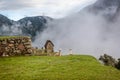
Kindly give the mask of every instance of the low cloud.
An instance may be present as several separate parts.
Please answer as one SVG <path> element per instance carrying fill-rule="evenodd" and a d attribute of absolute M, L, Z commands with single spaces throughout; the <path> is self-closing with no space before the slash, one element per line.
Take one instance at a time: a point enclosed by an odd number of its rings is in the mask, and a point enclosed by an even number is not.
<path fill-rule="evenodd" d="M 24 2 L 26 1 L 24 0 L 0 0 L 0 5 L 1 3 L 0 8 L 0 10 L 4 10 L 2 11 L 7 10 L 15 10 L 22 9 L 28 7 L 33 7 L 29 4 Z"/>
<path fill-rule="evenodd" d="M 44 46 L 45 41 L 49 39 L 52 40 L 55 45 L 55 49 L 58 50 L 60 47 L 62 50 L 64 55 L 69 53 L 69 49 L 72 49 L 74 53 L 83 54 L 92 55 L 98 58 L 101 55 L 106 53 L 107 54 L 111 55 L 116 58 L 119 58 L 120 56 L 119 52 L 120 52 L 119 46 L 120 48 L 120 42 L 119 44 L 120 39 L 119 36 L 120 34 L 119 29 L 120 31 L 119 24 L 120 26 L 119 20 L 120 18 L 114 22 L 109 22 L 102 14 L 98 15 L 84 11 L 83 12 L 72 15 L 62 19 L 56 20 L 52 23 L 48 24 L 49 27 L 41 34 L 38 34 L 37 38 L 36 36 L 36 40 L 33 45 L 35 46 L 42 47 Z"/>
<path fill-rule="evenodd" d="M 22 17 L 18 15 L 20 14 L 24 17 L 25 15 L 30 16 L 40 15 L 44 15 L 56 18 L 60 18 L 65 16 L 74 12 L 76 12 L 82 8 L 90 4 L 91 4 L 97 0 L 73 0 L 75 1 L 71 0 L 52 0 L 54 1 L 46 0 L 0 0 L 0 11 L 4 14 L 10 15 L 7 17 L 13 18 L 11 19 L 16 19 L 16 18 L 12 16 L 12 17 L 10 16 L 14 13 L 16 16 L 17 17 Z"/>

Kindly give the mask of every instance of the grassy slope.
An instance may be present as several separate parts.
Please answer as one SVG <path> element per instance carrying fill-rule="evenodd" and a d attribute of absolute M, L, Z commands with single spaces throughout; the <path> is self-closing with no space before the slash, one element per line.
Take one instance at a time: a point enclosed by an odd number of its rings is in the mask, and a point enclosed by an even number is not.
<path fill-rule="evenodd" d="M 0 80 L 120 80 L 120 71 L 108 66 L 104 66 L 99 63 L 94 57 L 81 55 L 77 55 L 75 56 L 71 56 L 53 57 L 32 56 L 28 57 L 16 57 L 0 58 Z"/>
<path fill-rule="evenodd" d="M 0 36 L 0 40 L 6 39 L 10 39 L 19 38 L 24 38 L 28 37 L 29 38 L 28 36 Z"/>

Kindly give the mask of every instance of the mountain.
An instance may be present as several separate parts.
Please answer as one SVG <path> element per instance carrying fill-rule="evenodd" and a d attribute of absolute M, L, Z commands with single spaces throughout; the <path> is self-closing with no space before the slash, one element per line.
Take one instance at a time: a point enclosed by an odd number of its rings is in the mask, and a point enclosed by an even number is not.
<path fill-rule="evenodd" d="M 37 34 L 38 33 L 42 32 L 46 27 L 47 29 L 47 24 L 49 21 L 53 21 L 51 20 L 53 19 L 45 16 L 37 16 L 33 17 L 26 17 L 22 19 L 21 18 L 18 22 L 22 27 L 21 28 L 24 35 L 27 35 L 32 37 L 34 41 L 34 38 Z"/>
<path fill-rule="evenodd" d="M 88 11 L 93 13 L 96 14 L 101 14 L 102 15 L 109 20 L 113 20 L 117 18 L 117 17 L 120 13 L 120 0 L 97 0 L 95 3 L 87 7 Z"/>
<path fill-rule="evenodd" d="M 9 19 L 5 16 L 0 14 L 0 35 L 5 35 L 10 34 L 11 30 L 12 29 L 10 29 L 14 22 L 15 21 L 13 21 Z"/>
<path fill-rule="evenodd" d="M 0 27 L 3 25 L 7 25 L 5 26 L 9 25 L 12 25 L 12 20 L 9 19 L 5 16 L 0 14 Z"/>
<path fill-rule="evenodd" d="M 38 16 L 30 17 L 26 17 L 17 21 L 10 20 L 10 19 L 5 16 L 4 16 L 0 14 L 0 35 L 18 35 L 31 36 L 32 38 L 32 40 L 34 40 L 36 35 L 38 35 L 36 34 L 42 32 L 46 27 L 47 29 L 47 24 L 50 23 L 48 22 L 53 20 L 53 19 L 49 17 L 45 16 Z"/>
<path fill-rule="evenodd" d="M 47 23 L 51 23 L 53 20 L 52 18 L 46 16 L 42 16 L 26 17 L 21 19 L 17 21 L 14 21 L 9 19 L 5 16 L 0 14 L 0 35 L 24 35 L 31 36 L 33 40 L 34 40 L 34 39 L 37 34 L 38 33 L 42 32 L 46 27 L 47 29 Z M 86 11 L 87 11 L 88 14 L 89 12 L 95 15 L 102 15 L 106 20 L 111 21 L 115 21 L 118 17 L 120 13 L 120 0 L 98 0 L 93 4 L 88 6 L 82 10 L 81 9 L 80 13 Z M 69 20 L 71 20 L 71 17 L 74 19 L 72 20 L 77 20 L 80 15 L 80 19 L 81 18 L 81 14 L 76 16 L 75 14 L 72 15 L 74 16 L 69 16 L 70 18 Z M 59 22 L 59 24 L 63 23 L 67 21 L 69 22 L 68 20 L 65 16 L 65 18 L 60 20 L 60 22 L 57 21 L 56 24 L 58 24 Z"/>

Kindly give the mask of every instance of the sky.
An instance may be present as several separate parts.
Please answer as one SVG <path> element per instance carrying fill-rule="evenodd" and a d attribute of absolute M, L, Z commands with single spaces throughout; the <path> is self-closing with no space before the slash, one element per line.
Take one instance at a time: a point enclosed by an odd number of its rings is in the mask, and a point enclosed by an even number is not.
<path fill-rule="evenodd" d="M 73 13 L 75 13 L 79 11 L 83 8 L 95 2 L 97 0 L 0 0 L 0 14 L 2 14 L 10 18 L 10 19 L 17 20 L 18 20 L 24 17 L 31 16 L 42 16 L 40 15 L 48 16 L 54 18 L 61 18 Z"/>

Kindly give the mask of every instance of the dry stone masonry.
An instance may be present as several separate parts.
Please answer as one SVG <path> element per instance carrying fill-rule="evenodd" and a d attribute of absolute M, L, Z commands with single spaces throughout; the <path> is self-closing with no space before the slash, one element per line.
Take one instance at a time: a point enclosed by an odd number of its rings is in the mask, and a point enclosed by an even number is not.
<path fill-rule="evenodd" d="M 28 53 L 28 55 L 32 54 L 31 38 L 29 37 L 15 37 L 11 38 L 0 38 L 0 56 L 14 56 L 27 55 Z"/>

